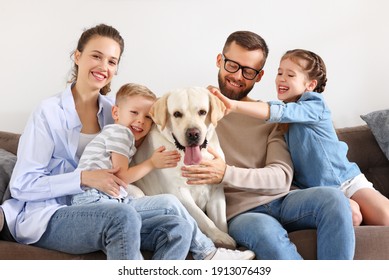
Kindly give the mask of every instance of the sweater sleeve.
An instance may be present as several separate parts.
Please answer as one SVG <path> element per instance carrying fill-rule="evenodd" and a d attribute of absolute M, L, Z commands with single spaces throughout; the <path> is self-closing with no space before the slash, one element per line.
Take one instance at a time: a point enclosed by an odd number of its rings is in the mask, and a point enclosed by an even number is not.
<path fill-rule="evenodd" d="M 258 194 L 265 195 L 277 195 L 289 191 L 293 177 L 293 168 L 289 152 L 281 132 L 277 130 L 276 125 L 268 136 L 266 145 L 267 150 L 264 154 L 263 162 L 264 162 L 263 166 L 258 168 L 243 168 L 228 165 L 223 180 L 223 182 L 234 188 L 249 191 L 253 191 Z"/>

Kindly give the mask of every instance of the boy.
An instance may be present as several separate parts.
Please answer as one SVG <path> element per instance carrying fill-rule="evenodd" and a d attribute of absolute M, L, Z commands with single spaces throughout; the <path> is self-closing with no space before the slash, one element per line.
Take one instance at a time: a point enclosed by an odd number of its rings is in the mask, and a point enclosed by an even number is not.
<path fill-rule="evenodd" d="M 150 130 L 153 122 L 149 113 L 151 107 L 156 100 L 156 96 L 145 86 L 130 83 L 122 86 L 116 94 L 116 103 L 112 108 L 112 115 L 115 123 L 111 125 L 106 125 L 103 129 L 86 147 L 80 159 L 78 168 L 83 169 L 111 168 L 119 170 L 114 174 L 127 184 L 137 181 L 155 168 L 166 168 L 175 167 L 180 159 L 179 151 L 165 151 L 165 147 L 158 147 L 151 157 L 138 165 L 128 167 L 132 157 Z M 216 248 L 211 240 L 200 231 L 195 221 L 180 203 L 175 203 L 175 207 L 167 205 L 165 215 L 181 215 L 192 224 L 192 240 L 190 248 L 194 259 L 223 259 L 227 260 L 246 259 L 252 259 L 256 256 L 249 250 L 244 251 Z M 113 202 L 122 202 L 132 206 L 145 218 L 148 214 L 148 208 L 137 208 L 137 200 L 141 200 L 144 195 L 142 191 L 133 185 L 128 185 L 126 191 L 112 180 L 112 184 L 102 184 L 110 187 L 84 188 L 84 192 L 73 196 L 71 201 L 73 205 L 88 203 Z M 159 195 L 161 199 L 171 199 L 172 195 Z"/>

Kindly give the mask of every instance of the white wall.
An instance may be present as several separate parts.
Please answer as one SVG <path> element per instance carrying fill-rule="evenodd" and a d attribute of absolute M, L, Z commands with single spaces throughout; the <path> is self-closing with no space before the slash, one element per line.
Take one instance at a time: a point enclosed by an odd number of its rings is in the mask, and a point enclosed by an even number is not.
<path fill-rule="evenodd" d="M 113 93 L 121 84 L 132 81 L 145 84 L 160 95 L 171 89 L 184 86 L 204 86 L 217 83 L 217 70 L 215 60 L 229 34 L 237 30 L 251 30 L 263 36 L 269 45 L 270 53 L 265 69 L 265 76 L 251 94 L 254 98 L 268 100 L 276 98 L 274 80 L 280 56 L 289 48 L 305 48 L 319 53 L 327 64 L 328 80 L 325 97 L 333 113 L 335 127 L 359 125 L 363 123 L 359 115 L 389 107 L 388 88 L 389 42 L 389 16 L 389 0 L 331 0 L 323 1 L 301 0 L 241 0 L 237 1 L 185 0 L 75 0 L 60 1 L 50 0 L 0 0 L 0 80 L 1 84 L 0 129 L 21 133 L 30 113 L 41 100 L 62 90 L 65 86 L 72 63 L 70 56 L 83 29 L 102 22 L 112 25 L 120 31 L 126 42 L 125 52 L 120 65 L 119 74 L 113 82 Z"/>

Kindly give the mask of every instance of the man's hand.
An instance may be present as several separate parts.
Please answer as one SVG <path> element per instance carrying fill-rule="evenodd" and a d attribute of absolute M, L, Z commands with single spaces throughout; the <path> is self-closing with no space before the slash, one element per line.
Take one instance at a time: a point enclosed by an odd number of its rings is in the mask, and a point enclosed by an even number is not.
<path fill-rule="evenodd" d="M 215 157 L 210 160 L 203 160 L 199 165 L 185 166 L 181 168 L 182 172 L 182 176 L 188 179 L 187 183 L 191 185 L 208 184 L 217 184 L 221 183 L 225 173 L 226 165 L 224 161 L 213 149 L 209 147 L 207 151 Z"/>

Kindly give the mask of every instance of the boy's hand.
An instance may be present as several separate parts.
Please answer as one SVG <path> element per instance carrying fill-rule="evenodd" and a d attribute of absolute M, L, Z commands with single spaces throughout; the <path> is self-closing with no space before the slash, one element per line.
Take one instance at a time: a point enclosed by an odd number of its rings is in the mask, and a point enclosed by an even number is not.
<path fill-rule="evenodd" d="M 166 147 L 162 146 L 158 148 L 154 151 L 154 152 L 150 159 L 154 167 L 159 169 L 163 168 L 167 168 L 176 167 L 178 162 L 180 161 L 181 157 L 180 153 L 176 150 L 170 151 L 166 151 Z"/>
<path fill-rule="evenodd" d="M 230 112 L 234 111 L 235 107 L 235 101 L 231 99 L 228 98 L 222 94 L 218 88 L 210 85 L 207 88 L 212 94 L 223 102 L 226 108 L 225 113 L 225 115 L 229 114 Z"/>

